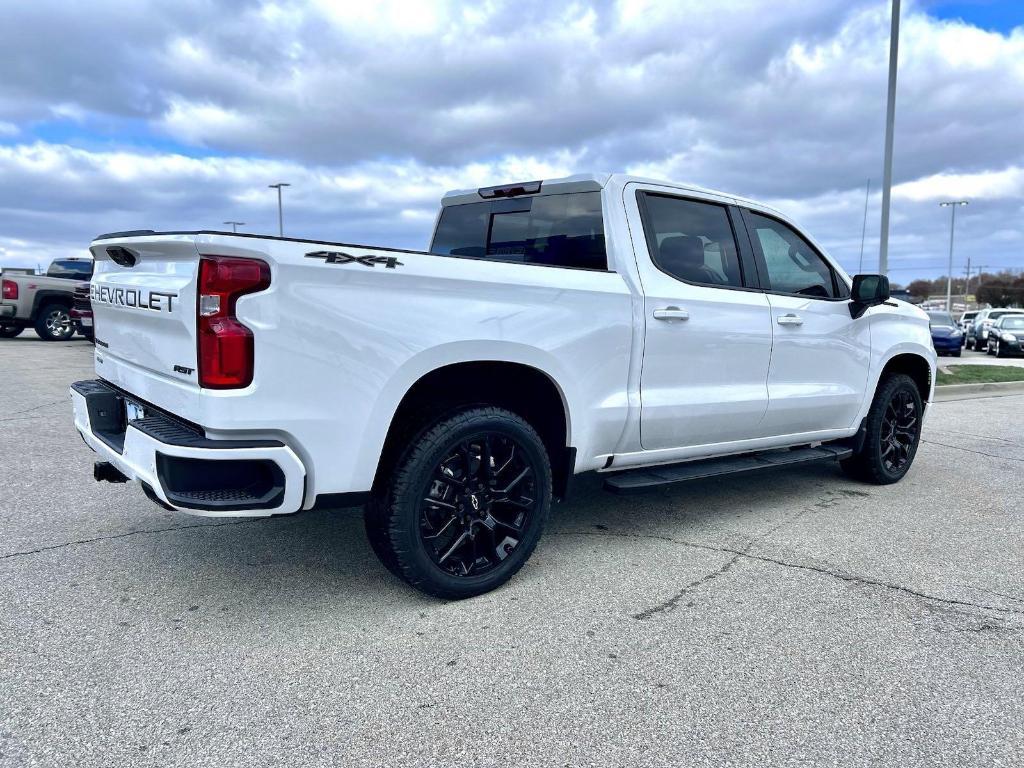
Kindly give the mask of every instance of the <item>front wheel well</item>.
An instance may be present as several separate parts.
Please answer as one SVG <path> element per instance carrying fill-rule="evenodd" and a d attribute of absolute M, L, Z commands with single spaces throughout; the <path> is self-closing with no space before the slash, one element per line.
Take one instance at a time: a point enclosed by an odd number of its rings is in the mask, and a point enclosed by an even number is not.
<path fill-rule="evenodd" d="M 524 364 L 495 361 L 480 361 L 447 365 L 425 374 L 405 394 L 392 419 L 378 466 L 374 486 L 379 487 L 411 440 L 447 412 L 467 406 L 488 405 L 504 408 L 524 418 L 539 433 L 551 462 L 555 497 L 564 497 L 574 466 L 574 450 L 569 447 L 567 410 L 559 389 L 544 372 Z"/>
<path fill-rule="evenodd" d="M 927 360 L 922 356 L 911 353 L 903 353 L 895 356 L 887 362 L 879 378 L 879 385 L 889 374 L 904 374 L 908 376 L 914 381 L 923 402 L 927 402 L 931 391 L 931 368 Z"/>

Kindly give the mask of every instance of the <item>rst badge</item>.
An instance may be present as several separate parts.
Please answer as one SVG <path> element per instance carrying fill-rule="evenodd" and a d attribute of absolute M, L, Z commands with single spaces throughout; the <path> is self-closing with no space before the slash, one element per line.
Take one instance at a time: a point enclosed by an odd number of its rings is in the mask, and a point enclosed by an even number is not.
<path fill-rule="evenodd" d="M 369 255 L 357 256 L 338 251 L 318 251 L 306 253 L 306 258 L 324 259 L 326 264 L 340 264 L 357 263 L 371 268 L 378 264 L 383 264 L 386 269 L 392 269 L 404 265 L 394 256 L 375 256 Z"/>

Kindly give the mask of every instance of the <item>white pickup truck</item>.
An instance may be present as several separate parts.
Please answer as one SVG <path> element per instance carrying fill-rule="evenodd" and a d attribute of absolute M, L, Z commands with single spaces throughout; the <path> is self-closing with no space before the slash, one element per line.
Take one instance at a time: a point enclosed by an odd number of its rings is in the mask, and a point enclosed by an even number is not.
<path fill-rule="evenodd" d="M 100 236 L 91 245 L 96 265 L 91 287 L 98 379 L 76 383 L 71 389 L 76 427 L 101 458 L 93 472 L 100 481 L 138 480 L 153 502 L 200 516 L 257 516 L 365 504 L 366 533 L 390 571 L 427 593 L 450 598 L 477 595 L 506 581 L 522 566 L 539 540 L 553 499 L 563 498 L 574 473 L 606 472 L 605 487 L 619 494 L 700 477 L 808 461 L 837 460 L 849 474 L 878 484 L 898 481 L 916 456 L 925 407 L 932 397 L 936 358 L 924 312 L 891 299 L 883 275 L 847 276 L 822 248 L 780 213 L 750 200 L 689 186 L 605 173 L 445 194 L 429 252 L 214 232 L 132 232 Z"/>

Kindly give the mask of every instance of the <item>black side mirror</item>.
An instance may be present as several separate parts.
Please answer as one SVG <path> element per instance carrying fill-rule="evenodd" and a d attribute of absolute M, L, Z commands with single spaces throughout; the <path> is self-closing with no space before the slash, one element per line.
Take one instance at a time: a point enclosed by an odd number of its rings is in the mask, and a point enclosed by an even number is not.
<path fill-rule="evenodd" d="M 851 300 L 850 309 L 851 317 L 855 319 L 860 317 L 869 307 L 881 304 L 889 300 L 890 296 L 890 286 L 887 276 L 878 274 L 863 274 L 854 276 L 851 292 Z"/>

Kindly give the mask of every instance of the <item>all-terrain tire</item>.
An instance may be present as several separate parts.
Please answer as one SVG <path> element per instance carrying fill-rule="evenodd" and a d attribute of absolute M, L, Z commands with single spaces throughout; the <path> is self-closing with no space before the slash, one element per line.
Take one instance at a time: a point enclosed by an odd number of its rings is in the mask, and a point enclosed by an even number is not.
<path fill-rule="evenodd" d="M 389 571 L 420 591 L 444 599 L 463 599 L 488 592 L 504 584 L 520 570 L 537 545 L 548 517 L 552 501 L 552 475 L 549 457 L 541 439 L 532 426 L 521 417 L 507 410 L 489 406 L 475 406 L 446 414 L 411 439 L 386 476 L 379 479 L 372 499 L 367 505 L 364 520 L 371 545 Z M 455 575 L 437 563 L 422 536 L 422 506 L 439 468 L 453 450 L 488 436 L 514 445 L 524 454 L 519 458 L 529 469 L 533 505 L 525 519 L 515 544 L 504 550 L 497 564 L 478 574 Z"/>
<path fill-rule="evenodd" d="M 861 450 L 841 463 L 843 470 L 853 478 L 877 484 L 892 484 L 903 478 L 911 466 L 920 442 L 923 407 L 921 396 L 913 379 L 904 374 L 894 374 L 888 376 L 880 382 L 866 419 L 865 439 Z M 908 434 L 908 445 L 905 451 L 901 451 L 901 461 L 899 467 L 891 464 L 892 439 L 889 421 L 892 415 L 890 408 L 896 402 L 912 407 L 913 425 Z M 898 414 L 904 416 L 903 428 L 911 420 L 906 414 Z M 887 461 L 886 450 L 890 453 Z"/>

